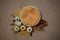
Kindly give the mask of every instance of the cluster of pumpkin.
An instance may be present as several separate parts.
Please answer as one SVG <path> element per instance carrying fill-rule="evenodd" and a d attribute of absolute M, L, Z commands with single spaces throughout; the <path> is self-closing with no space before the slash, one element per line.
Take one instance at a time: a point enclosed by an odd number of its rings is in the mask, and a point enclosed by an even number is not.
<path fill-rule="evenodd" d="M 16 16 L 14 20 L 13 21 L 14 23 L 10 25 L 14 25 L 16 26 L 12 29 L 16 32 L 23 31 L 32 32 L 32 28 L 30 26 L 28 27 L 24 25 L 23 24 L 20 19 L 20 17 Z"/>

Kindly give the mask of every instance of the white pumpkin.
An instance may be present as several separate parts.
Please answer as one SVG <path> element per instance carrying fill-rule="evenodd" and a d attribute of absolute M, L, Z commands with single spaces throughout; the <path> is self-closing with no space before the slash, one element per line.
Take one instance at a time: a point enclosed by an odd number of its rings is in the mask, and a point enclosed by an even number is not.
<path fill-rule="evenodd" d="M 32 28 L 30 27 L 28 27 L 27 30 L 27 32 L 32 32 Z"/>
<path fill-rule="evenodd" d="M 15 22 L 15 25 L 20 26 L 21 26 L 21 22 L 17 22 L 19 21 Z"/>
<path fill-rule="evenodd" d="M 26 30 L 26 26 L 22 25 L 20 28 L 22 31 L 25 30 Z"/>
<path fill-rule="evenodd" d="M 15 26 L 14 28 L 14 32 L 15 30 L 16 32 L 20 30 L 21 29 L 17 26 Z"/>
<path fill-rule="evenodd" d="M 15 21 L 19 21 L 20 19 L 17 15 L 15 18 Z"/>

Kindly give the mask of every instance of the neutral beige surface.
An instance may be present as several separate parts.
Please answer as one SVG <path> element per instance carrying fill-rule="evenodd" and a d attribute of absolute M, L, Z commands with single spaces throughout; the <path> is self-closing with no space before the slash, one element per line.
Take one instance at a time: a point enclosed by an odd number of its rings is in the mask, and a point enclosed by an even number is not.
<path fill-rule="evenodd" d="M 16 37 L 16 40 L 60 40 L 60 1 L 58 0 L 0 0 L 0 40 L 15 40 Z M 45 27 L 44 30 L 46 31 L 36 31 L 34 32 L 32 37 L 31 37 L 28 35 L 24 36 L 26 35 L 16 34 L 14 39 L 14 35 L 12 29 L 11 31 L 11 26 L 10 25 L 12 22 L 13 18 L 11 16 L 12 12 L 13 14 L 15 10 L 16 11 L 19 7 L 23 6 L 23 4 L 32 5 L 38 7 L 41 11 L 43 19 L 45 19 L 48 23 L 48 27 Z"/>

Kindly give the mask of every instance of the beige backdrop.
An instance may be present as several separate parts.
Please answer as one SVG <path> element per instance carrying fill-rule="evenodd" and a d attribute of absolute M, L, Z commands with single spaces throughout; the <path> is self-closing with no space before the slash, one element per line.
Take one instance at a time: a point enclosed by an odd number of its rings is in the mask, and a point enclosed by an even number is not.
<path fill-rule="evenodd" d="M 16 37 L 16 40 L 60 40 L 60 1 L 58 0 L 0 0 L 0 40 L 15 40 Z M 22 4 L 32 5 L 38 7 L 41 11 L 43 19 L 45 19 L 48 23 L 48 27 L 45 27 L 44 30 L 46 31 L 36 31 L 34 32 L 32 37 L 31 37 L 28 35 L 26 35 L 16 34 L 14 38 L 13 30 L 12 32 L 10 24 L 12 23 L 13 17 L 12 19 L 11 14 L 13 14 L 16 10 L 22 6 L 24 5 Z"/>

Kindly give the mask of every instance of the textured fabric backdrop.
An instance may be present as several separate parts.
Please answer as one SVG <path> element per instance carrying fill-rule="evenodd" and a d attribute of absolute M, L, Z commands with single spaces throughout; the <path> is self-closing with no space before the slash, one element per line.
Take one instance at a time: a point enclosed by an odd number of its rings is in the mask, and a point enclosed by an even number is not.
<path fill-rule="evenodd" d="M 15 40 L 16 37 L 16 40 L 60 40 L 60 1 L 58 0 L 0 0 L 0 40 Z M 26 35 L 16 34 L 14 38 L 13 30 L 12 32 L 10 24 L 12 23 L 13 17 L 12 19 L 11 14 L 13 14 L 16 10 L 22 6 L 23 6 L 23 4 L 31 5 L 35 6 L 40 9 L 40 10 L 42 14 L 42 18 L 46 20 L 48 23 L 48 27 L 45 27 L 44 30 L 46 31 L 36 31 L 34 32 L 32 37 L 31 38 L 28 34 Z"/>

